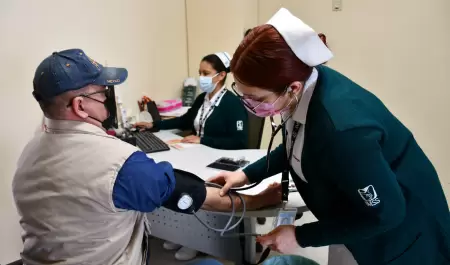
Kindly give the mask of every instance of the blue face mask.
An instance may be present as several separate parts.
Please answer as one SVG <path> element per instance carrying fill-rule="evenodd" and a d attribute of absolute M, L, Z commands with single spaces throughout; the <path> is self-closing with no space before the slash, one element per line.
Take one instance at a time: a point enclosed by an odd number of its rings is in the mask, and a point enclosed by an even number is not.
<path fill-rule="evenodd" d="M 217 83 L 214 84 L 212 80 L 215 77 L 220 73 L 218 73 L 213 76 L 200 76 L 198 81 L 199 85 L 199 87 L 203 92 L 210 93 L 214 90 L 217 84 Z"/>

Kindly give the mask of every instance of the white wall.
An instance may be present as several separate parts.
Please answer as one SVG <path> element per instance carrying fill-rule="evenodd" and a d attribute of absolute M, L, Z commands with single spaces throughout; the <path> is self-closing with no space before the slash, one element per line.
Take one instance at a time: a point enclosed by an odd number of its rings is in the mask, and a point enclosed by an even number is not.
<path fill-rule="evenodd" d="M 205 55 L 221 51 L 225 51 L 232 55 L 242 39 L 246 29 L 257 25 L 257 0 L 230 0 L 226 1 L 220 0 L 190 0 L 185 2 L 187 3 L 187 21 L 188 43 L 189 69 L 190 76 L 194 77 L 198 77 L 198 69 L 200 61 Z M 232 76 L 226 81 L 229 85 L 232 81 Z"/>
<path fill-rule="evenodd" d="M 41 118 L 40 109 L 31 94 L 34 71 L 40 61 L 56 50 L 71 48 L 83 48 L 90 57 L 104 64 L 106 60 L 109 66 L 123 66 L 129 69 L 129 79 L 119 90 L 127 107 L 132 107 L 136 113 L 137 109 L 136 102 L 143 92 L 157 99 L 179 96 L 182 82 L 187 75 L 186 22 L 184 1 L 111 0 L 91 1 L 87 0 L 64 2 L 65 8 L 61 1 L 53 0 L 38 1 L 30 0 L 1 0 L 0 6 L 0 108 L 2 129 L 0 133 L 0 176 L 0 263 L 3 264 L 17 258 L 21 249 L 20 228 L 11 193 L 11 183 L 18 157 L 23 147 L 33 133 Z"/>
<path fill-rule="evenodd" d="M 450 129 L 448 104 L 450 96 L 448 77 L 450 73 L 450 17 L 447 12 L 450 8 L 450 0 L 431 0 L 426 2 L 415 0 L 378 1 L 364 0 L 344 0 L 342 12 L 332 12 L 331 1 L 283 0 L 259 0 L 259 23 L 264 23 L 283 5 L 317 31 L 325 33 L 335 57 L 328 65 L 345 74 L 381 98 L 388 107 L 412 132 L 437 169 L 448 198 L 450 201 L 450 164 L 447 157 L 450 149 L 450 140 L 448 136 Z M 267 128 L 264 135 L 265 144 L 269 137 Z"/>

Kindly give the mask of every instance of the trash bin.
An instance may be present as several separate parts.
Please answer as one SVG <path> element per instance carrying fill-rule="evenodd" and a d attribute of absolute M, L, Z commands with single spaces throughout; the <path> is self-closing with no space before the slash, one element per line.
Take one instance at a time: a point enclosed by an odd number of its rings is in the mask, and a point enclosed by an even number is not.
<path fill-rule="evenodd" d="M 182 100 L 183 106 L 190 107 L 194 102 L 196 98 L 197 90 L 196 88 L 197 84 L 197 79 L 195 78 L 189 77 L 184 80 L 182 95 Z"/>
<path fill-rule="evenodd" d="M 196 96 L 196 86 L 188 85 L 190 86 L 186 86 L 183 88 L 182 99 L 183 106 L 192 106 L 193 102 L 194 103 Z"/>
<path fill-rule="evenodd" d="M 263 265 L 319 265 L 318 263 L 310 259 L 301 256 L 291 255 L 281 255 L 279 256 L 275 256 L 271 257 L 265 261 L 264 260 Z"/>

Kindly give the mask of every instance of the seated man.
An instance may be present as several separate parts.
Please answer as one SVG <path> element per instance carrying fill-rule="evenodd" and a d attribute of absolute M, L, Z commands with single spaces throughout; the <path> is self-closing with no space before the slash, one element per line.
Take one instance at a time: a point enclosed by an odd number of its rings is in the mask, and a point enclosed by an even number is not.
<path fill-rule="evenodd" d="M 156 163 L 135 147 L 106 134 L 105 128 L 110 128 L 116 114 L 114 98 L 106 86 L 122 84 L 127 78 L 127 69 L 104 67 L 90 58 L 81 50 L 74 49 L 54 53 L 45 59 L 37 68 L 33 82 L 34 88 L 33 94 L 46 117 L 43 132 L 36 134 L 24 149 L 19 161 L 13 183 L 13 193 L 16 205 L 21 218 L 20 223 L 24 231 L 23 236 L 24 248 L 21 256 L 25 264 L 148 264 L 148 226 L 145 214 L 159 207 L 173 202 L 178 186 L 182 184 L 186 187 L 190 183 L 178 181 L 171 165 L 167 162 Z M 194 205 L 196 211 L 201 207 L 209 210 L 228 211 L 231 205 L 229 198 L 219 196 L 219 190 L 212 188 L 204 188 L 204 184 L 197 186 L 199 203 Z M 280 185 L 274 185 L 257 196 L 244 196 L 249 209 L 280 203 Z M 208 264 L 218 264 L 212 261 Z"/>

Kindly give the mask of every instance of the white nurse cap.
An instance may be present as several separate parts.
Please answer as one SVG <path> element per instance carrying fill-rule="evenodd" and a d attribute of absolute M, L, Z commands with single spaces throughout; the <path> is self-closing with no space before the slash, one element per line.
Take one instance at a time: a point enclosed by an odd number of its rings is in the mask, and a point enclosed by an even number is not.
<path fill-rule="evenodd" d="M 293 15 L 286 8 L 281 8 L 266 24 L 272 25 L 280 34 L 284 39 L 288 45 L 299 59 L 306 64 L 311 67 L 317 66 L 330 60 L 334 56 L 326 46 L 315 31 L 298 18 Z"/>
<path fill-rule="evenodd" d="M 230 67 L 231 57 L 227 52 L 219 52 L 214 54 L 219 57 L 219 58 L 227 69 Z"/>

